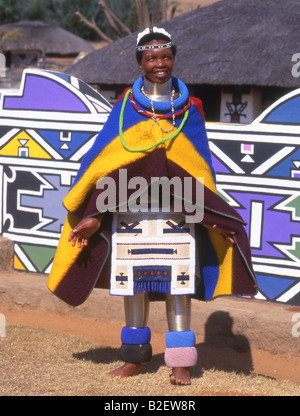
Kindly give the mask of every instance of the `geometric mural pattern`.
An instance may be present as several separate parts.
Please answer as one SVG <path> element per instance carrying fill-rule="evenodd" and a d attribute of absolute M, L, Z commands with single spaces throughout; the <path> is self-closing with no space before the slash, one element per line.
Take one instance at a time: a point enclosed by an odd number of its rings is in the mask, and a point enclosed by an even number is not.
<path fill-rule="evenodd" d="M 300 90 L 296 90 L 277 101 L 250 125 L 221 125 L 207 123 L 207 129 L 217 177 L 217 185 L 220 195 L 237 210 L 247 223 L 246 228 L 250 243 L 254 268 L 258 280 L 259 292 L 257 298 L 272 301 L 276 301 L 300 306 Z"/>
<path fill-rule="evenodd" d="M 0 195 L 2 206 L 0 213 L 0 234 L 14 241 L 14 268 L 18 270 L 49 274 L 66 214 L 62 201 L 74 179 L 83 156 L 90 147 L 107 119 L 111 106 L 98 92 L 80 80 L 62 73 L 28 69 L 24 71 L 19 93 L 2 93 L 0 97 Z M 241 214 L 247 223 L 245 227 L 250 242 L 253 263 L 259 286 L 257 298 L 273 302 L 280 302 L 300 306 L 300 97 L 300 90 L 296 90 L 275 103 L 251 124 L 242 125 L 206 123 L 217 181 L 218 193 Z"/>
<path fill-rule="evenodd" d="M 76 78 L 64 74 L 30 69 L 24 71 L 20 91 L 16 93 L 2 92 L 0 100 L 0 194 L 2 205 L 0 216 L 0 234 L 14 241 L 14 268 L 18 270 L 41 273 L 49 273 L 66 215 L 62 202 L 74 179 L 83 156 L 89 148 L 105 122 L 112 106 L 95 90 Z"/>

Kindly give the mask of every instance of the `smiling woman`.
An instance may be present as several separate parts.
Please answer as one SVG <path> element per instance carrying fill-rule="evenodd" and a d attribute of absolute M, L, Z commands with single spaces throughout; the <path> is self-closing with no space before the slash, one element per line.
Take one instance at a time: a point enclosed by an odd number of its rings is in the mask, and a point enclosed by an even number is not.
<path fill-rule="evenodd" d="M 136 58 L 139 65 L 139 68 L 143 70 L 147 79 L 151 82 L 160 84 L 168 82 L 170 79 L 172 74 L 174 62 L 176 54 L 176 48 L 171 39 L 170 35 L 162 29 L 156 29 L 155 31 L 147 29 L 138 37 L 137 44 Z"/>
<path fill-rule="evenodd" d="M 170 379 L 171 384 L 187 385 L 191 383 L 189 369 L 197 364 L 196 337 L 191 327 L 191 297 L 206 300 L 225 294 L 251 295 L 256 293 L 256 283 L 250 256 L 249 243 L 244 230 L 242 218 L 218 195 L 206 131 L 201 101 L 189 96 L 188 89 L 183 82 L 172 76 L 176 49 L 170 34 L 162 28 L 146 28 L 137 38 L 136 59 L 143 74 L 117 101 L 106 123 L 82 161 L 78 174 L 64 202 L 68 215 L 49 279 L 48 287 L 59 297 L 75 307 L 83 302 L 94 287 L 110 288 L 110 295 L 124 296 L 125 324 L 121 333 L 121 357 L 125 364 L 108 373 L 112 377 L 126 377 L 141 374 L 144 364 L 152 358 L 151 331 L 147 325 L 150 301 L 165 300 L 167 321 L 169 330 L 166 337 L 165 364 L 173 370 Z M 186 200 L 193 205 L 197 202 L 197 184 L 200 180 L 203 185 L 204 216 L 192 222 L 193 212 L 177 202 Z M 165 178 L 169 186 L 160 190 L 152 200 L 155 178 Z M 136 190 L 137 178 L 146 190 L 144 202 L 145 211 L 138 210 L 142 199 L 141 189 Z M 107 196 L 114 197 L 107 209 L 97 209 L 97 205 L 106 206 Z M 175 192 L 174 179 L 181 182 L 180 192 Z M 130 204 L 133 198 L 136 203 L 132 211 Z M 113 196 L 107 184 L 112 184 Z"/>
<path fill-rule="evenodd" d="M 149 81 L 159 83 L 165 83 L 170 79 L 173 69 L 174 58 L 171 49 L 166 50 L 162 49 L 156 49 L 152 50 L 146 50 L 143 54 L 141 63 L 139 67 L 144 70 L 145 75 Z M 153 40 L 148 44 L 157 46 L 160 44 L 164 43 L 164 41 L 159 41 Z"/>
<path fill-rule="evenodd" d="M 158 47 L 165 44 L 165 40 L 153 40 L 147 43 L 147 45 L 151 45 L 157 47 L 154 49 L 149 49 L 144 51 L 139 65 L 140 69 L 144 70 L 145 75 L 149 81 L 159 83 L 163 83 L 167 82 L 170 78 L 172 74 L 174 61 L 174 57 L 171 48 L 165 49 L 164 48 L 160 49 Z"/>

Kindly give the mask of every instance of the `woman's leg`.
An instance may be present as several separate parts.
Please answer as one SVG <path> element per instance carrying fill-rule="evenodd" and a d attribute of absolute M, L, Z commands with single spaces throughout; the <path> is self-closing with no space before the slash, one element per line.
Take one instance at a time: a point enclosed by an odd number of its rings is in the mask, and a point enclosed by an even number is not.
<path fill-rule="evenodd" d="M 189 331 L 191 322 L 191 297 L 187 295 L 177 296 L 173 296 L 166 292 L 166 307 L 167 319 L 169 331 Z"/>
<path fill-rule="evenodd" d="M 152 350 L 150 342 L 151 334 L 150 330 L 147 326 L 149 311 L 149 299 L 147 294 L 141 293 L 137 293 L 133 297 L 129 296 L 124 297 L 124 306 L 126 326 L 122 329 L 121 338 L 122 343 L 121 348 L 121 357 L 125 364 L 109 373 L 111 377 L 118 376 L 125 377 L 140 374 L 144 363 L 150 361 L 152 354 Z"/>
<path fill-rule="evenodd" d="M 166 309 L 169 331 L 166 335 L 166 343 L 167 347 L 165 353 L 165 361 L 167 366 L 172 368 L 172 373 L 170 378 L 171 384 L 187 385 L 191 383 L 190 378 L 190 372 L 189 368 L 197 364 L 197 351 L 195 347 L 195 336 L 194 332 L 190 330 L 191 316 L 191 297 L 183 295 L 179 296 L 173 296 L 167 293 L 166 298 Z"/>
<path fill-rule="evenodd" d="M 142 293 L 137 293 L 133 296 L 128 296 L 124 297 L 124 306 L 126 326 L 136 328 L 143 328 L 147 326 L 149 314 L 149 301 L 148 294 Z"/>

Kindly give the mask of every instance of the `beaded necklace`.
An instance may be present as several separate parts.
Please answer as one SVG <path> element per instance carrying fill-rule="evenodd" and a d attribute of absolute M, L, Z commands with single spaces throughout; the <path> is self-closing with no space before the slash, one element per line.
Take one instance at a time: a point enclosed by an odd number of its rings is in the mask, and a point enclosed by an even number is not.
<path fill-rule="evenodd" d="M 149 97 L 145 91 L 145 89 L 143 85 L 141 88 L 142 93 L 149 99 L 150 99 L 152 113 L 153 115 L 152 119 L 157 123 L 159 127 L 163 132 L 168 133 L 174 130 L 175 126 L 175 117 L 174 102 L 173 102 L 175 94 L 175 89 L 173 88 L 172 90 L 171 97 L 171 101 L 172 121 L 172 127 L 168 130 L 163 129 L 160 124 L 159 119 L 156 114 L 155 111 L 153 102 L 152 98 Z"/>
<path fill-rule="evenodd" d="M 189 115 L 189 111 L 187 110 L 185 111 L 183 119 L 178 129 L 169 136 L 160 140 L 154 144 L 146 148 L 134 149 L 129 147 L 125 142 L 125 140 L 123 134 L 123 129 L 124 113 L 129 94 L 133 91 L 130 89 L 126 92 L 122 105 L 119 121 L 119 134 L 123 147 L 127 150 L 131 152 L 144 152 L 150 150 L 167 141 L 171 140 L 177 136 L 181 131 Z"/>

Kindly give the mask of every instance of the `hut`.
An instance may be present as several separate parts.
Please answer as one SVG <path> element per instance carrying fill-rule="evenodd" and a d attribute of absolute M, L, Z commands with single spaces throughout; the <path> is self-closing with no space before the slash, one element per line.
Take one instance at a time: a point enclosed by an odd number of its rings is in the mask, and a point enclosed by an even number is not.
<path fill-rule="evenodd" d="M 162 26 L 172 34 L 178 49 L 174 74 L 188 85 L 191 93 L 203 100 L 208 121 L 240 122 L 245 123 L 251 122 L 260 112 L 281 95 L 300 86 L 300 79 L 294 76 L 292 69 L 295 64 L 292 59 L 299 50 L 300 38 L 299 26 L 300 16 L 300 2 L 293 0 L 221 0 L 205 7 L 201 7 L 165 22 Z M 113 102 L 125 87 L 132 84 L 141 73 L 135 63 L 135 50 L 136 34 L 132 34 L 90 54 L 79 62 L 68 68 L 67 72 L 91 84 L 96 84 L 104 95 Z"/>
<path fill-rule="evenodd" d="M 6 80 L 2 78 L 2 82 L 9 82 L 15 84 L 20 80 L 23 68 L 35 67 L 60 71 L 64 72 L 66 68 L 73 64 L 79 56 L 85 55 L 95 50 L 88 42 L 70 32 L 50 23 L 41 21 L 20 21 L 13 23 L 5 24 L 0 26 L 0 33 L 5 33 L 10 34 L 1 41 L 1 51 L 5 56 L 7 71 L 7 75 Z"/>

